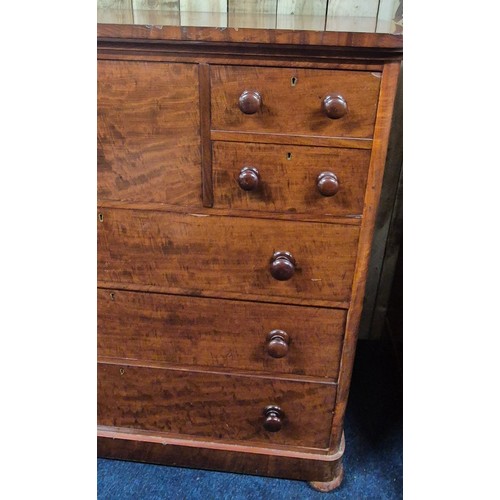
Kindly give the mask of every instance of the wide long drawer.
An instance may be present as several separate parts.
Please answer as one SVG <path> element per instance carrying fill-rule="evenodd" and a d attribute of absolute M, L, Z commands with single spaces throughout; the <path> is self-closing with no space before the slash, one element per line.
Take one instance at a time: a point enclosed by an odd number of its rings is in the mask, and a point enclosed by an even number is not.
<path fill-rule="evenodd" d="M 349 302 L 355 265 L 359 227 L 351 225 L 215 216 L 107 208 L 100 211 L 98 219 L 98 276 L 100 281 L 116 284 L 153 286 L 158 291 L 220 297 L 290 301 L 306 305 L 336 305 Z"/>
<path fill-rule="evenodd" d="M 328 448 L 336 390 L 335 384 L 277 380 L 247 376 L 236 376 L 217 373 L 193 372 L 136 366 L 99 363 L 98 368 L 98 425 L 132 428 L 211 438 L 321 448 Z M 270 414 L 270 407 L 278 407 L 274 415 Z"/>
<path fill-rule="evenodd" d="M 342 310 L 283 305 L 133 292 L 107 289 L 98 289 L 98 352 L 99 356 L 161 362 L 181 365 L 246 370 L 337 378 L 344 334 L 346 311 Z"/>

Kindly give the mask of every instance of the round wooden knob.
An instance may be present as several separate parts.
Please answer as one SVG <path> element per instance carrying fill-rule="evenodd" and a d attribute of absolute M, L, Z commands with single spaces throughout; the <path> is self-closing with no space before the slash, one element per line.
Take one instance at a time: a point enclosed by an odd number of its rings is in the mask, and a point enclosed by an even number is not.
<path fill-rule="evenodd" d="M 256 91 L 244 91 L 239 98 L 239 107 L 242 112 L 246 114 L 254 114 L 260 110 L 262 103 L 262 98 L 260 94 Z"/>
<path fill-rule="evenodd" d="M 259 184 L 260 179 L 260 175 L 257 169 L 253 167 L 246 167 L 242 168 L 238 177 L 238 183 L 241 188 L 246 191 L 251 191 L 256 190 Z"/>
<path fill-rule="evenodd" d="M 280 358 L 285 357 L 288 353 L 288 348 L 290 339 L 288 334 L 282 330 L 274 330 L 269 332 L 266 338 L 267 346 L 267 350 L 268 354 L 274 358 Z"/>
<path fill-rule="evenodd" d="M 270 432 L 276 432 L 282 429 L 284 414 L 283 410 L 280 407 L 272 405 L 274 406 L 269 406 L 264 409 L 264 421 L 263 425 L 266 430 Z"/>
<path fill-rule="evenodd" d="M 327 197 L 335 195 L 339 190 L 339 184 L 337 176 L 331 172 L 323 172 L 318 175 L 317 180 L 317 186 L 318 190 L 322 195 Z"/>
<path fill-rule="evenodd" d="M 276 280 L 283 281 L 289 280 L 293 275 L 295 271 L 295 260 L 289 252 L 280 251 L 274 253 L 271 259 L 270 270 L 271 274 Z"/>
<path fill-rule="evenodd" d="M 329 94 L 323 99 L 322 104 L 322 109 L 326 116 L 332 119 L 337 119 L 341 118 L 346 115 L 348 110 L 346 101 L 341 95 L 335 94 Z"/>

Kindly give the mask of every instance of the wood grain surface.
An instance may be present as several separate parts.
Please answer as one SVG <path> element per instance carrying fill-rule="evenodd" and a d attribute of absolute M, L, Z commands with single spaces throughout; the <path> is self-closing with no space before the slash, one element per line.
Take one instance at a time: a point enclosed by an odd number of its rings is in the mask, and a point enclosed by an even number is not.
<path fill-rule="evenodd" d="M 364 206 L 363 217 L 358 248 L 358 257 L 352 291 L 352 302 L 348 314 L 341 364 L 341 369 L 339 379 L 339 388 L 336 404 L 336 412 L 333 418 L 331 447 L 336 447 L 341 439 L 350 386 L 360 319 L 363 306 L 364 295 L 378 204 L 381 191 L 394 102 L 400 68 L 400 63 L 388 63 L 384 69 L 380 92 L 379 106 L 375 128 L 374 143 L 370 164 Z"/>
<path fill-rule="evenodd" d="M 341 447 L 333 452 L 326 450 L 295 449 L 272 444 L 274 447 L 264 446 L 254 442 L 249 444 L 221 442 L 199 438 L 174 437 L 164 433 L 102 426 L 98 426 L 98 456 L 177 466 L 198 468 L 303 480 L 327 481 L 336 476 L 341 468 L 344 449 L 344 440 Z"/>
<path fill-rule="evenodd" d="M 288 298 L 295 298 L 305 305 L 314 305 L 314 299 L 328 302 L 349 300 L 355 263 L 359 227 L 355 226 L 317 223 L 311 224 L 300 222 L 195 215 L 149 211 L 101 209 L 98 218 L 98 280 L 133 285 L 155 285 L 162 291 L 195 295 L 208 291 L 219 297 L 225 297 L 228 292 L 265 299 L 270 295 L 283 302 Z M 289 281 L 278 281 L 270 275 L 271 259 L 275 251 L 289 251 L 297 262 L 295 274 Z"/>
<path fill-rule="evenodd" d="M 335 393 L 335 384 L 326 384 L 266 379 L 206 372 L 197 372 L 152 368 L 122 364 L 98 363 L 98 425 L 168 432 L 193 436 L 203 436 L 215 439 L 234 439 L 244 442 L 251 441 L 294 445 L 319 448 L 327 448 L 329 441 L 331 418 Z M 285 416 L 282 429 L 277 432 L 267 432 L 263 426 L 263 410 L 270 405 L 279 405 L 284 409 Z"/>
<path fill-rule="evenodd" d="M 98 199 L 158 202 L 178 205 L 201 206 L 200 141 L 200 121 L 198 83 L 198 66 L 193 64 L 177 64 L 122 61 L 98 61 Z"/>
<path fill-rule="evenodd" d="M 276 29 L 276 14 L 260 14 L 252 17 L 247 14 L 227 13 L 230 28 L 222 30 L 212 28 L 220 26 L 220 14 L 214 13 L 211 17 L 201 12 L 197 18 L 203 21 L 203 27 L 198 27 L 201 21 L 195 20 L 196 12 L 189 16 L 193 26 L 180 26 L 180 16 L 176 13 L 156 11 L 124 11 L 131 14 L 132 20 L 129 24 L 123 24 L 123 10 L 115 9 L 98 9 L 97 37 L 101 39 L 187 41 L 216 42 L 246 44 L 300 45 L 304 47 L 342 47 L 365 48 L 374 54 L 384 49 L 395 50 L 401 55 L 403 44 L 403 37 L 400 28 L 394 23 L 384 23 L 385 31 L 374 32 L 377 27 L 376 19 L 351 16 L 336 17 L 334 23 L 328 23 L 325 31 L 316 29 Z M 138 19 L 137 13 L 151 12 L 156 15 L 158 25 L 147 25 L 144 18 Z M 290 15 L 289 23 L 280 15 L 282 25 L 300 26 L 300 19 Z M 312 25 L 305 19 L 304 25 L 308 28 Z M 173 19 L 172 13 L 178 17 Z"/>
<path fill-rule="evenodd" d="M 334 137 L 353 137 L 372 138 L 380 80 L 379 75 L 368 72 L 330 71 L 293 68 L 271 68 L 213 65 L 211 69 L 212 107 L 212 128 L 218 130 L 233 130 L 251 132 L 285 133 L 292 135 L 311 135 Z M 342 119 L 330 119 L 322 112 L 322 101 L 326 95 L 337 92 L 347 100 L 349 112 Z M 241 94 L 247 90 L 257 91 L 262 97 L 262 108 L 257 114 L 246 115 L 238 109 L 238 100 Z M 296 84 L 292 86 L 292 78 L 296 78 Z"/>
<path fill-rule="evenodd" d="M 349 149 L 239 143 L 235 142 L 214 142 L 213 150 L 214 207 L 273 212 L 301 213 L 342 216 L 362 213 L 363 201 L 370 155 L 370 151 L 358 149 Z M 338 177 L 340 188 L 336 196 L 326 197 L 321 195 L 317 187 L 317 176 L 323 171 L 331 171 Z M 249 166 L 257 168 L 261 178 L 257 189 L 253 191 L 245 191 L 239 187 L 237 180 L 241 169 Z"/>
<path fill-rule="evenodd" d="M 109 289 L 98 289 L 98 355 L 126 359 L 149 360 L 175 364 L 224 369 L 265 371 L 277 375 L 285 373 L 337 379 L 346 315 L 346 311 L 294 306 L 203 298 L 185 297 L 151 293 L 140 293 Z M 273 358 L 268 354 L 267 332 L 277 329 L 285 330 L 290 338 L 288 353 L 284 358 Z"/>

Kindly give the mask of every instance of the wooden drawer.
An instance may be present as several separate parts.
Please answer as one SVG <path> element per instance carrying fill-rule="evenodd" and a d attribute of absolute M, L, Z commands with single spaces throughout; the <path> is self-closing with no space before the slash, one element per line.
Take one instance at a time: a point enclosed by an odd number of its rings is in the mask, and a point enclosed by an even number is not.
<path fill-rule="evenodd" d="M 201 206 L 199 93 L 198 88 L 198 67 L 194 64 L 163 63 L 102 60 L 98 62 L 98 199 L 103 200 L 119 200 L 143 202 L 158 202 L 176 205 Z"/>
<path fill-rule="evenodd" d="M 293 302 L 306 305 L 337 305 L 349 301 L 354 271 L 359 230 L 359 226 L 324 223 L 309 223 L 294 221 L 252 219 L 240 217 L 210 216 L 124 209 L 101 209 L 98 221 L 98 275 L 100 280 L 116 288 L 120 284 L 153 286 L 156 291 L 208 296 Z M 295 260 L 295 273 L 286 282 L 273 278 L 270 271 L 271 261 L 277 251 L 289 251 Z M 283 257 L 274 261 L 281 270 L 291 268 Z"/>
<path fill-rule="evenodd" d="M 373 134 L 380 82 L 380 73 L 353 71 L 288 68 L 276 68 L 233 66 L 211 66 L 211 105 L 212 129 L 219 130 L 317 136 L 371 138 Z M 347 104 L 347 114 L 340 118 L 334 119 L 327 117 L 321 108 L 325 96 L 340 94 Z M 240 110 L 239 103 L 241 95 L 246 91 L 259 93 L 261 97 L 261 105 L 254 114 L 246 114 Z M 292 78 L 296 78 L 296 84 L 292 86 Z"/>
<path fill-rule="evenodd" d="M 321 215 L 328 214 L 342 216 L 362 213 L 370 154 L 368 150 L 294 146 L 283 146 L 264 144 L 251 144 L 231 142 L 214 142 L 213 149 L 214 207 L 273 212 L 304 213 Z M 318 184 L 318 175 L 324 172 L 331 173 L 332 184 L 338 182 L 338 192 L 330 196 L 321 195 Z M 258 177 L 255 183 L 255 172 L 241 171 L 249 168 L 257 169 Z M 241 188 L 240 181 L 248 190 Z"/>
<path fill-rule="evenodd" d="M 98 368 L 98 425 L 158 431 L 217 439 L 260 442 L 275 444 L 322 448 L 328 448 L 336 384 L 302 382 L 213 373 L 197 372 L 125 365 L 105 364 L 99 363 Z M 282 429 L 276 432 L 269 432 L 264 427 L 264 409 L 271 405 L 277 405 L 283 410 Z"/>
<path fill-rule="evenodd" d="M 185 297 L 104 289 L 98 289 L 98 354 L 102 356 L 206 367 L 237 369 L 336 378 L 338 374 L 346 315 L 346 311 L 317 308 L 203 298 Z"/>

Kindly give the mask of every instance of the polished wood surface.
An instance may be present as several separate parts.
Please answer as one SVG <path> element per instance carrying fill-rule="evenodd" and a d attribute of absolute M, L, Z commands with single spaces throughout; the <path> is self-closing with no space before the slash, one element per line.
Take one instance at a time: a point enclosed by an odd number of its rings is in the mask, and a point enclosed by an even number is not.
<path fill-rule="evenodd" d="M 144 62 L 98 61 L 98 199 L 159 202 L 177 205 L 201 206 L 200 147 L 200 114 L 198 106 L 198 66 L 193 64 L 161 64 Z"/>
<path fill-rule="evenodd" d="M 339 380 L 339 390 L 336 403 L 336 411 L 332 424 L 332 447 L 337 446 L 340 442 L 347 403 L 356 347 L 357 336 L 362 309 L 372 241 L 374 231 L 377 208 L 381 190 L 394 101 L 400 67 L 399 63 L 388 63 L 384 69 L 379 100 L 379 109 L 375 126 L 374 145 L 370 163 L 361 230 L 358 248 L 358 255 L 352 291 L 352 302 L 349 310 L 343 347 L 342 364 Z"/>
<path fill-rule="evenodd" d="M 354 226 L 317 223 L 312 225 L 295 221 L 279 221 L 170 213 L 151 211 L 101 209 L 102 222 L 98 219 L 98 279 L 105 282 L 139 285 L 153 285 L 166 292 L 194 295 L 209 292 L 213 296 L 224 297 L 233 292 L 266 300 L 269 295 L 284 301 L 290 298 L 300 299 L 303 305 L 315 305 L 315 299 L 327 302 L 349 300 L 356 257 L 358 227 Z M 294 276 L 286 282 L 274 279 L 270 271 L 270 263 L 276 251 L 290 252 L 296 261 Z"/>
<path fill-rule="evenodd" d="M 203 207 L 213 207 L 213 201 L 212 161 L 212 144 L 210 140 L 210 84 L 209 65 L 205 63 L 201 63 L 198 67 L 199 83 L 199 99 L 200 121 L 201 149 L 201 163 L 202 191 Z"/>
<path fill-rule="evenodd" d="M 245 114 L 254 114 L 261 110 L 262 102 L 262 98 L 259 92 L 245 90 L 240 96 L 238 100 L 238 106 L 240 110 Z"/>
<path fill-rule="evenodd" d="M 278 212 L 289 213 L 326 214 L 338 216 L 361 214 L 363 209 L 363 201 L 370 158 L 370 151 L 353 149 L 309 147 L 231 142 L 213 142 L 213 158 L 214 207 L 219 208 L 266 211 L 274 214 Z M 258 182 L 251 183 L 252 189 L 247 192 L 240 188 L 239 180 L 242 168 L 255 168 L 258 172 Z M 332 192 L 331 179 L 325 179 L 318 186 L 318 176 L 324 172 L 331 172 L 337 177 L 338 189 L 334 196 L 328 197 L 322 191 Z"/>
<path fill-rule="evenodd" d="M 257 443 L 246 444 L 209 441 L 198 438 L 177 437 L 167 433 L 151 432 L 129 429 L 119 429 L 112 427 L 98 426 L 98 456 L 162 464 L 207 469 L 303 480 L 327 481 L 338 475 L 344 450 L 344 440 L 338 449 L 331 452 L 307 449 L 300 451 L 288 447 L 272 446 L 261 446 Z"/>
<path fill-rule="evenodd" d="M 335 384 L 287 381 L 217 373 L 151 368 L 124 363 L 118 364 L 98 363 L 98 425 L 167 432 L 220 439 L 231 439 L 243 442 L 253 441 L 274 444 L 287 444 L 319 448 L 328 448 L 331 421 L 335 392 Z M 266 419 L 263 414 L 268 406 L 280 406 L 286 414 L 279 432 L 268 432 L 265 427 Z"/>
<path fill-rule="evenodd" d="M 156 21 L 150 25 L 98 25 L 99 85 L 99 186 L 98 233 L 99 453 L 104 456 L 310 480 L 319 489 L 337 488 L 342 478 L 343 426 L 376 210 L 382 181 L 395 82 L 401 58 L 402 37 L 369 33 L 312 32 L 274 29 L 214 29 L 164 25 L 162 15 L 156 12 L 141 17 Z M 234 11 L 227 13 L 228 26 L 241 14 Z"/>
<path fill-rule="evenodd" d="M 249 132 L 285 133 L 291 135 L 314 135 L 332 137 L 349 137 L 372 138 L 380 81 L 379 74 L 368 72 L 330 71 L 294 68 L 290 69 L 215 65 L 211 67 L 212 111 L 212 128 L 218 130 L 233 130 Z M 334 120 L 325 115 L 322 102 L 333 92 L 341 94 L 347 103 L 350 111 Z M 240 95 L 245 92 L 257 92 L 261 96 L 262 104 L 254 114 L 246 114 L 239 109 Z"/>
<path fill-rule="evenodd" d="M 238 178 L 238 186 L 245 191 L 255 191 L 259 187 L 260 181 L 260 175 L 258 170 L 254 167 L 243 167 L 240 171 Z"/>
<path fill-rule="evenodd" d="M 335 119 L 339 119 L 343 117 L 347 114 L 348 110 L 347 103 L 343 96 L 335 94 L 331 95 L 329 94 L 323 99 L 322 104 L 322 109 L 324 113 L 328 118 Z"/>
<path fill-rule="evenodd" d="M 323 172 L 318 175 L 316 182 L 317 187 L 319 192 L 322 196 L 329 197 L 333 196 L 337 194 L 340 188 L 338 178 L 336 174 L 332 172 Z"/>
<path fill-rule="evenodd" d="M 296 267 L 296 261 L 290 252 L 283 251 L 279 251 L 274 253 L 271 259 L 270 268 L 270 272 L 273 278 L 279 281 L 286 281 L 292 278 L 295 273 Z"/>
<path fill-rule="evenodd" d="M 270 45 L 300 45 L 306 47 L 341 47 L 363 49 L 376 53 L 385 50 L 387 55 L 396 49 L 400 54 L 403 44 L 403 37 L 400 29 L 393 23 L 382 23 L 384 29 L 393 33 L 374 33 L 377 27 L 377 21 L 373 18 L 361 18 L 353 16 L 340 16 L 328 21 L 327 30 L 309 30 L 308 27 L 315 24 L 315 19 L 302 18 L 302 27 L 298 29 L 286 29 L 276 28 L 276 17 L 263 15 L 251 18 L 246 14 L 230 16 L 230 26 L 226 29 L 216 29 L 226 18 L 216 14 L 210 16 L 191 13 L 190 18 L 191 25 L 180 25 L 181 21 L 180 16 L 154 11 L 139 11 L 137 17 L 130 11 L 118 9 L 98 9 L 97 37 L 102 39 L 147 40 L 213 42 L 226 44 L 231 43 L 243 44 L 248 43 Z M 280 24 L 292 26 L 296 23 L 300 25 L 300 20 L 294 16 L 280 17 Z M 200 27 L 199 22 L 206 23 Z"/>
<path fill-rule="evenodd" d="M 282 358 L 288 355 L 289 351 L 290 337 L 288 333 L 282 330 L 273 330 L 269 332 L 266 338 L 267 344 L 267 351 L 270 356 L 274 358 Z"/>
<path fill-rule="evenodd" d="M 157 361 L 176 365 L 267 372 L 275 375 L 290 374 L 336 379 L 338 375 L 346 314 L 344 310 L 290 306 L 285 307 L 280 304 L 272 304 L 167 295 L 163 294 L 132 292 L 114 289 L 98 289 L 98 322 L 97 351 L 99 356 L 148 361 Z M 286 350 L 277 342 L 287 336 Z"/>

